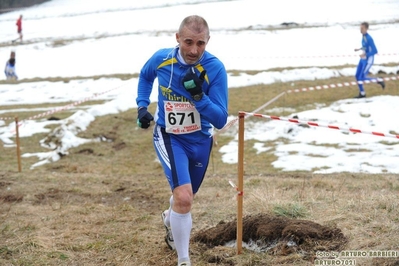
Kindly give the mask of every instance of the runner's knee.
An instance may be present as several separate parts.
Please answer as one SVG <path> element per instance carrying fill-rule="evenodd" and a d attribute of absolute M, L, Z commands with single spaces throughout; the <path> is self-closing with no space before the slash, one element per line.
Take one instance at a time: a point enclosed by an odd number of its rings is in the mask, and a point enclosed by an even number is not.
<path fill-rule="evenodd" d="M 173 193 L 173 197 L 174 201 L 173 208 L 174 211 L 180 213 L 186 213 L 190 211 L 191 209 L 192 204 L 193 200 L 193 195 L 192 190 L 190 185 L 184 185 L 178 187 L 174 189 Z"/>

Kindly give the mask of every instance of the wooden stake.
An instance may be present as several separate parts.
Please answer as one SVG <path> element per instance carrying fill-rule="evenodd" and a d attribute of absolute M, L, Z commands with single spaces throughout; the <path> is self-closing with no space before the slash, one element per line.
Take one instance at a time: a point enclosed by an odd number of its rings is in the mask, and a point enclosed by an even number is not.
<path fill-rule="evenodd" d="M 18 172 L 22 172 L 21 163 L 20 145 L 19 132 L 19 126 L 18 117 L 15 117 L 16 133 L 16 138 L 17 154 L 18 168 Z"/>
<path fill-rule="evenodd" d="M 239 118 L 238 141 L 238 181 L 237 192 L 238 190 L 237 199 L 237 236 L 236 238 L 237 254 L 241 254 L 242 250 L 243 218 L 243 189 L 244 167 L 244 125 L 245 113 L 239 111 Z"/>

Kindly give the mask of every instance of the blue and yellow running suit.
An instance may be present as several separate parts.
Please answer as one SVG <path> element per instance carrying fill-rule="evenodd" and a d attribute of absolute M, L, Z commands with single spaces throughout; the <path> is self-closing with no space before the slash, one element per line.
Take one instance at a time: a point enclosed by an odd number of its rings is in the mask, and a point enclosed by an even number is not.
<path fill-rule="evenodd" d="M 146 63 L 140 73 L 138 88 L 138 96 L 136 100 L 138 107 L 147 107 L 150 103 L 149 99 L 153 86 L 154 80 L 158 77 L 158 99 L 157 108 L 154 118 L 156 123 L 153 135 L 154 146 L 172 190 L 180 185 L 191 184 L 194 194 L 198 191 L 203 179 L 208 165 L 212 144 L 213 127 L 220 129 L 226 124 L 228 113 L 228 99 L 227 74 L 224 66 L 218 58 L 206 51 L 195 65 L 188 65 L 178 56 L 179 47 L 167 49 L 162 49 L 156 52 Z M 191 95 L 183 86 L 182 80 L 188 69 L 193 66 L 196 70 L 197 75 L 206 70 L 205 80 L 202 86 L 204 95 L 200 101 L 193 101 Z M 183 108 L 181 113 L 173 108 Z M 178 128 L 168 130 L 169 126 L 174 126 Z M 185 111 L 187 106 L 190 111 Z"/>

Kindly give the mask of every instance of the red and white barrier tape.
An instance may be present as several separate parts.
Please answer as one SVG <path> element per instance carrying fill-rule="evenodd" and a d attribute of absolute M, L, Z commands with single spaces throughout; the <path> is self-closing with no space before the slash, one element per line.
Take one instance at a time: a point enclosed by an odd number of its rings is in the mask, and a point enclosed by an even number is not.
<path fill-rule="evenodd" d="M 108 93 L 121 87 L 127 85 L 125 84 L 124 84 L 117 87 L 98 93 L 96 93 L 91 96 L 67 105 L 53 109 L 43 113 L 35 115 L 21 121 L 21 123 L 24 121 L 28 120 L 32 120 L 44 117 L 51 114 L 62 111 L 67 110 L 73 107 L 88 101 L 97 97 L 104 94 Z"/>
<path fill-rule="evenodd" d="M 286 94 L 286 92 L 283 92 L 278 95 L 253 111 L 251 112 L 254 113 L 258 112 L 266 107 L 276 101 L 282 96 Z M 238 118 L 235 118 L 229 122 L 221 129 L 215 133 L 213 134 L 214 138 L 219 134 L 220 134 L 227 130 L 232 126 L 238 121 Z M 218 142 L 215 139 L 216 143 Z M 247 117 L 248 116 L 244 117 L 247 118 Z"/>
<path fill-rule="evenodd" d="M 232 126 L 238 121 L 238 118 L 234 118 L 234 119 L 225 124 L 225 126 L 221 129 L 219 131 L 215 132 L 213 136 L 215 137 L 216 136 L 219 134 L 223 133 L 224 132 L 230 128 Z"/>
<path fill-rule="evenodd" d="M 365 84 L 376 83 L 382 81 L 398 80 L 399 76 L 392 76 L 394 77 L 376 78 L 371 80 L 359 81 L 346 82 L 342 83 L 332 84 L 319 86 L 304 88 L 299 89 L 287 90 L 286 93 L 300 92 L 304 92 L 318 90 L 333 88 L 345 87 L 352 86 L 360 84 Z"/>
<path fill-rule="evenodd" d="M 367 131 L 359 129 L 357 129 L 349 127 L 342 127 L 335 125 L 324 124 L 320 124 L 315 122 L 296 119 L 279 117 L 277 116 L 264 115 L 264 114 L 251 113 L 243 112 L 245 114 L 251 116 L 265 118 L 269 119 L 274 120 L 284 121 L 297 124 L 306 124 L 310 126 L 317 127 L 321 127 L 328 128 L 341 131 L 366 134 L 377 136 L 394 138 L 399 139 L 399 135 L 392 134 L 388 133 L 383 133 L 372 131 Z"/>
<path fill-rule="evenodd" d="M 3 120 L 3 121 L 10 120 L 15 120 L 15 118 L 13 117 L 0 117 L 0 121 Z"/>
<path fill-rule="evenodd" d="M 231 180 L 229 180 L 229 184 L 237 191 L 237 195 L 239 196 L 243 196 L 244 191 L 243 193 L 243 191 L 239 191 L 238 185 L 237 187 L 234 182 Z"/>
<path fill-rule="evenodd" d="M 304 92 L 319 90 L 332 88 L 336 88 L 352 86 L 360 84 L 364 84 L 375 83 L 382 81 L 399 80 L 399 76 L 392 76 L 394 77 L 376 78 L 371 80 L 361 81 L 356 81 L 348 82 L 333 84 L 318 86 L 298 89 L 288 90 L 284 92 L 281 93 L 274 98 L 252 112 L 253 113 L 255 113 L 259 111 L 275 101 L 282 96 L 287 93 L 291 93 Z M 238 121 L 238 117 L 229 122 L 220 130 L 214 134 L 214 136 L 223 132 L 227 130 L 232 126 Z"/>
<path fill-rule="evenodd" d="M 44 117 L 54 113 L 70 109 L 71 108 L 78 105 L 93 99 L 101 95 L 107 94 L 108 93 L 112 91 L 120 88 L 128 84 L 128 82 L 117 87 L 98 93 L 96 93 L 91 96 L 67 105 L 53 109 L 43 113 L 32 116 L 23 120 L 19 123 L 19 127 L 24 121 L 31 120 L 32 120 Z"/>
<path fill-rule="evenodd" d="M 99 96 L 120 88 L 130 83 L 128 82 L 126 83 L 111 89 L 98 93 L 96 93 L 91 96 L 67 105 L 53 109 L 43 113 L 32 116 L 28 118 L 22 120 L 18 123 L 18 127 L 21 127 L 25 121 L 32 120 L 44 117 L 48 115 L 56 113 L 62 111 L 67 110 L 82 103 L 86 102 Z M 15 134 L 15 129 L 10 133 Z"/>
<path fill-rule="evenodd" d="M 296 58 L 300 59 L 315 58 L 336 58 L 355 57 L 359 57 L 359 54 L 349 54 L 345 55 L 302 55 L 282 56 L 251 56 L 247 57 L 241 56 L 237 57 L 233 56 L 235 58 L 254 59 L 289 59 Z M 399 53 L 386 53 L 382 54 L 377 54 L 377 56 L 398 56 L 399 54 Z"/>

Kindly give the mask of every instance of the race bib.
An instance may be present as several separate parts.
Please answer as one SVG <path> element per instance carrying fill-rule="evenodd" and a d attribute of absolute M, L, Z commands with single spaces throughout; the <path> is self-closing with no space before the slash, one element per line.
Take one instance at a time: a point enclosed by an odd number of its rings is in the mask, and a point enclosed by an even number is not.
<path fill-rule="evenodd" d="M 189 102 L 185 102 L 165 101 L 164 103 L 166 132 L 174 134 L 186 134 L 202 130 L 201 129 L 201 124 L 200 115 L 193 105 Z"/>

